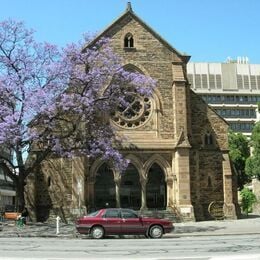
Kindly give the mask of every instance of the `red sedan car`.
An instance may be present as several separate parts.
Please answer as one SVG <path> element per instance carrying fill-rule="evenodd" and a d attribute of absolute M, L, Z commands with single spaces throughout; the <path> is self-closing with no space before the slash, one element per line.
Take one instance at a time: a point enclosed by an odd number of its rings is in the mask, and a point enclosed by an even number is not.
<path fill-rule="evenodd" d="M 130 209 L 112 208 L 108 208 L 106 209 L 102 209 L 80 218 L 76 220 L 76 228 L 79 233 L 84 234 L 90 234 L 92 238 L 99 239 L 104 237 L 104 235 L 144 235 L 151 238 L 161 238 L 163 234 L 172 232 L 174 230 L 174 226 L 172 222 L 168 220 L 164 219 L 150 218 L 138 216 L 136 212 Z"/>

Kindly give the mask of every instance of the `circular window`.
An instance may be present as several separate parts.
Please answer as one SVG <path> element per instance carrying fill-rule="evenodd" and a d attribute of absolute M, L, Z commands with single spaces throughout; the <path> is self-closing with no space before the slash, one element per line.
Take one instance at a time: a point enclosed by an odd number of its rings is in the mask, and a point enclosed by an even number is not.
<path fill-rule="evenodd" d="M 125 104 L 123 104 L 119 105 L 116 112 L 112 115 L 112 119 L 115 124 L 121 127 L 130 128 L 135 128 L 140 126 L 144 124 L 148 119 L 151 113 L 152 105 L 152 104 L 151 100 L 147 97 L 145 97 L 135 93 L 129 93 L 125 98 Z"/>

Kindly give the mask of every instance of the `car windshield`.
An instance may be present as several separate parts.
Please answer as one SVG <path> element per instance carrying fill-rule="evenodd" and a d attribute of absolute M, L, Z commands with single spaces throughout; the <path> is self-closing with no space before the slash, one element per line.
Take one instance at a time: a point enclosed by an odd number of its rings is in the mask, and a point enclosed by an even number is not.
<path fill-rule="evenodd" d="M 97 211 L 87 214 L 88 217 L 94 216 L 93 217 L 98 215 L 99 211 Z"/>

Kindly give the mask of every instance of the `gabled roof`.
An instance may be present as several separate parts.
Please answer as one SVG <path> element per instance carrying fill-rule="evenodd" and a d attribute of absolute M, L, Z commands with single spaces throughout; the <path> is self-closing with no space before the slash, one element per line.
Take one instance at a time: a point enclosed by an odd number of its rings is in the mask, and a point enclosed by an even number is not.
<path fill-rule="evenodd" d="M 189 61 L 190 57 L 190 55 L 184 54 L 180 52 L 173 47 L 156 32 L 141 19 L 135 14 L 131 6 L 131 3 L 129 2 L 128 1 L 126 11 L 114 21 L 102 32 L 95 37 L 90 43 L 85 46 L 86 48 L 91 46 L 97 42 L 100 38 L 105 37 L 109 30 L 114 27 L 116 23 L 118 23 L 124 19 L 128 16 L 130 16 L 130 17 L 138 22 L 148 31 L 157 39 L 171 51 L 175 53 L 186 63 Z"/>

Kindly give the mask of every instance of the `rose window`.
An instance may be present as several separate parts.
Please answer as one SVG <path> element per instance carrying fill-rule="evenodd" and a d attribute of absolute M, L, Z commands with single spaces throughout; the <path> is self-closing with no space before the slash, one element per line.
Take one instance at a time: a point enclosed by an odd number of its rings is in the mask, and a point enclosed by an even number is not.
<path fill-rule="evenodd" d="M 115 124 L 122 127 L 129 128 L 135 128 L 140 126 L 144 124 L 148 119 L 151 113 L 151 109 L 152 105 L 151 100 L 147 97 L 141 96 L 135 93 L 131 93 L 133 94 L 129 94 L 125 97 L 125 101 L 124 104 L 120 104 L 118 107 L 116 112 L 112 115 L 112 119 Z"/>

